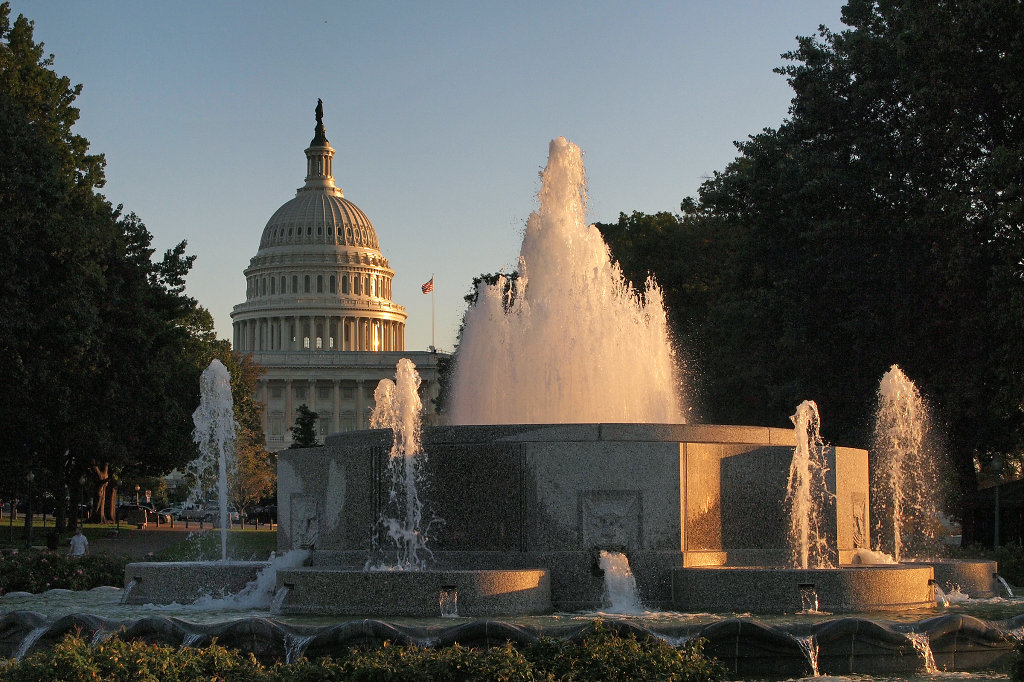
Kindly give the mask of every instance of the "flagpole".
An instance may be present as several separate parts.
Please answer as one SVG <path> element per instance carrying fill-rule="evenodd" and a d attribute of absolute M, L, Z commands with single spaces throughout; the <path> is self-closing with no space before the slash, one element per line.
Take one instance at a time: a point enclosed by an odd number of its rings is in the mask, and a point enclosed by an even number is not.
<path fill-rule="evenodd" d="M 432 285 L 431 291 L 432 309 L 432 342 L 431 347 L 436 351 L 436 346 L 435 331 L 436 327 L 435 304 L 435 294 L 434 289 L 436 288 Z M 435 274 L 432 272 L 431 281 L 433 283 Z"/>

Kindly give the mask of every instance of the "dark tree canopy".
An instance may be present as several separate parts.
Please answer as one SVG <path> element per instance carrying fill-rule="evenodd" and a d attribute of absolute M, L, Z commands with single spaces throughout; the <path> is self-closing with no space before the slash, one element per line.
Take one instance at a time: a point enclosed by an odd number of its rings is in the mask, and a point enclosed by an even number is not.
<path fill-rule="evenodd" d="M 801 38 L 781 70 L 795 91 L 787 121 L 737 144 L 740 156 L 702 185 L 698 198 L 684 200 L 680 214 L 621 215 L 618 224 L 599 226 L 628 277 L 639 283 L 651 271 L 663 287 L 677 334 L 695 357 L 695 381 L 707 421 L 784 425 L 800 400 L 813 399 L 820 405 L 823 431 L 832 442 L 866 447 L 878 381 L 891 364 L 899 364 L 929 399 L 946 434 L 963 494 L 975 490 L 975 461 L 986 462 L 995 452 L 1018 459 L 1024 449 L 1024 211 L 1021 184 L 1024 173 L 1024 7 L 1018 0 L 939 2 L 850 0 L 842 12 L 846 30 Z"/>
<path fill-rule="evenodd" d="M 33 38 L 32 22 L 21 16 L 11 21 L 9 3 L 0 3 L 0 226 L 0 389 L 10 443 L 1 456 L 6 475 L 0 485 L 0 496 L 16 496 L 29 469 L 35 474 L 35 488 L 63 501 L 69 488 L 77 489 L 82 475 L 96 474 L 101 497 L 110 497 L 122 472 L 138 476 L 164 474 L 193 456 L 191 414 L 198 401 L 198 375 L 216 350 L 210 316 L 183 290 L 194 257 L 186 255 L 184 241 L 155 261 L 151 235 L 138 217 L 110 204 L 98 191 L 104 184 L 104 157 L 89 153 L 88 141 L 71 130 L 79 115 L 73 104 L 82 87 L 52 72 L 53 60 Z"/>

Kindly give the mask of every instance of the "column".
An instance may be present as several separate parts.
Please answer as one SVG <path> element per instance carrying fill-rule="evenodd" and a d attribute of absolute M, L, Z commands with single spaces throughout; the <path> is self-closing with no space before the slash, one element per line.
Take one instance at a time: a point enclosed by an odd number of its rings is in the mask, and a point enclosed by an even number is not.
<path fill-rule="evenodd" d="M 355 384 L 356 398 L 356 429 L 364 429 L 364 418 L 365 402 L 364 395 L 363 380 L 356 380 Z"/>
<path fill-rule="evenodd" d="M 331 427 L 332 433 L 336 433 L 340 431 L 340 419 L 339 415 L 340 411 L 340 380 L 334 379 L 332 382 L 332 404 Z"/>
<path fill-rule="evenodd" d="M 285 380 L 285 389 L 286 393 L 285 398 L 285 410 L 284 427 L 286 431 L 293 425 L 294 416 L 293 399 L 293 392 L 292 379 Z M 290 440 L 290 437 L 285 437 L 289 440 Z"/>

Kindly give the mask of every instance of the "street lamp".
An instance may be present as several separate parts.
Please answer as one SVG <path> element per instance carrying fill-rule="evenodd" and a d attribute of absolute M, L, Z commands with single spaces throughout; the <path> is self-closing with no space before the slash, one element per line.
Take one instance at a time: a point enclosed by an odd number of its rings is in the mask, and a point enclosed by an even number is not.
<path fill-rule="evenodd" d="M 995 477 L 994 498 L 994 548 L 1000 547 L 1000 489 L 1001 475 L 1003 471 L 1003 465 L 1000 455 L 994 454 L 991 463 L 991 470 Z"/>
<path fill-rule="evenodd" d="M 79 479 L 80 487 L 81 504 L 79 508 L 79 524 L 84 523 L 85 518 L 84 511 L 85 505 L 87 504 L 86 491 L 86 486 L 88 479 L 86 475 L 82 474 Z"/>
<path fill-rule="evenodd" d="M 134 488 L 135 490 L 135 497 L 136 501 L 135 503 L 137 507 L 139 504 L 139 499 L 140 485 L 136 484 Z"/>
<path fill-rule="evenodd" d="M 32 507 L 33 483 L 35 476 L 31 470 L 26 474 L 26 479 L 28 484 L 27 497 L 26 522 L 26 547 L 31 549 L 34 521 Z"/>

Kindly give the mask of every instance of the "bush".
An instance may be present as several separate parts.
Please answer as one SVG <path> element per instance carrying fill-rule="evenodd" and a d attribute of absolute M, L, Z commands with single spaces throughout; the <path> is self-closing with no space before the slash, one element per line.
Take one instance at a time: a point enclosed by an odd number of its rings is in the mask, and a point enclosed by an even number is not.
<path fill-rule="evenodd" d="M 692 681 L 724 679 L 724 667 L 703 655 L 700 642 L 691 642 L 679 650 L 655 638 L 622 637 L 598 623 L 594 630 L 578 641 L 543 640 L 518 649 L 511 644 L 484 649 L 454 646 L 437 649 L 386 644 L 377 648 L 351 648 L 337 658 L 302 659 L 291 665 L 264 666 L 250 654 L 242 654 L 214 644 L 201 649 L 181 648 L 137 642 L 125 642 L 113 637 L 92 647 L 79 636 L 69 636 L 53 649 L 37 652 L 21 661 L 0 662 L 0 677 L 13 682 L 109 680 L 113 682 L 185 682 L 215 680 L 265 682 L 307 682 L 335 680 L 371 682 L 494 680 L 504 682 L 637 680 Z"/>
<path fill-rule="evenodd" d="M 0 555 L 0 594 L 16 591 L 37 593 L 56 588 L 83 590 L 105 585 L 122 586 L 124 581 L 124 569 L 128 559 L 101 554 L 82 557 L 72 557 L 65 552 L 30 550 Z"/>

